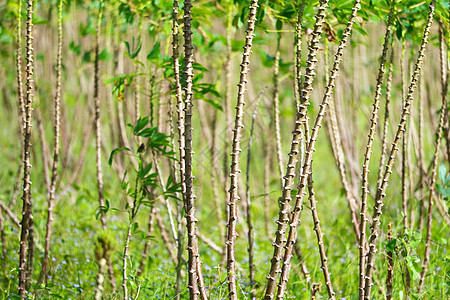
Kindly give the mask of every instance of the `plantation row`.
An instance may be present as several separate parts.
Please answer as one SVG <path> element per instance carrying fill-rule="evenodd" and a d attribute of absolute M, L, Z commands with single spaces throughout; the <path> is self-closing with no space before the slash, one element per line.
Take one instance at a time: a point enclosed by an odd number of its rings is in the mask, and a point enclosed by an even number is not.
<path fill-rule="evenodd" d="M 0 8 L 0 74 L 2 78 L 2 160 L 0 200 L 0 230 L 2 250 L 1 299 L 249 299 L 430 299 L 450 296 L 448 252 L 450 215 L 448 201 L 450 194 L 450 138 L 448 88 L 450 61 L 450 2 L 441 0 L 313 1 L 252 0 L 182 1 L 37 1 L 7 0 Z"/>

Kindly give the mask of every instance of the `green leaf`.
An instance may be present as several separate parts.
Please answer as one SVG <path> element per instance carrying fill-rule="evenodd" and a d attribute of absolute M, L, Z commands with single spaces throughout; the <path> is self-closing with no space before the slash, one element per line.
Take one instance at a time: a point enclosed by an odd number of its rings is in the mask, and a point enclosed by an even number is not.
<path fill-rule="evenodd" d="M 105 85 L 108 84 L 112 83 L 118 80 L 126 77 L 126 75 L 124 74 L 119 74 L 118 76 L 111 78 L 105 80 Z"/>
<path fill-rule="evenodd" d="M 145 137 L 149 137 L 153 135 L 156 131 L 157 128 L 155 127 L 149 127 L 151 128 L 146 128 L 141 131 L 135 134 L 138 136 Z"/>
<path fill-rule="evenodd" d="M 402 25 L 400 21 L 401 20 L 397 20 L 396 25 L 396 35 L 398 39 L 399 40 L 401 41 L 403 37 L 403 34 Z"/>
<path fill-rule="evenodd" d="M 83 63 L 87 63 L 92 61 L 91 58 L 91 53 L 89 51 L 85 51 L 87 52 L 84 52 L 82 60 Z"/>
<path fill-rule="evenodd" d="M 397 244 L 397 239 L 393 238 L 392 240 L 387 242 L 386 246 L 386 250 L 390 252 L 394 252 Z"/>
<path fill-rule="evenodd" d="M 134 135 L 138 135 L 139 132 L 148 124 L 149 120 L 149 116 L 147 116 L 143 118 L 139 118 L 135 127 L 134 128 L 133 133 Z"/>
<path fill-rule="evenodd" d="M 214 108 L 219 110 L 222 111 L 223 111 L 223 107 L 218 103 L 212 100 L 205 98 L 200 99 L 202 100 L 214 107 Z"/>
<path fill-rule="evenodd" d="M 280 19 L 277 19 L 276 22 L 276 30 L 278 31 L 282 30 L 283 23 L 282 22 Z"/>
<path fill-rule="evenodd" d="M 441 164 L 439 168 L 439 176 L 441 180 L 442 183 L 446 184 L 447 182 L 447 173 L 446 166 L 443 164 Z"/>
<path fill-rule="evenodd" d="M 446 198 L 450 196 L 450 187 L 444 185 L 438 184 L 436 184 L 437 189 L 439 193 L 443 196 L 445 201 L 447 201 Z"/>
<path fill-rule="evenodd" d="M 134 234 L 137 232 L 138 228 L 138 223 L 136 222 L 135 221 L 132 225 L 131 233 Z"/>
<path fill-rule="evenodd" d="M 155 44 L 147 56 L 147 59 L 150 60 L 154 60 L 159 58 L 160 50 L 160 43 L 159 41 L 155 43 Z"/>
<path fill-rule="evenodd" d="M 120 152 L 123 151 L 132 151 L 129 148 L 125 147 L 120 147 L 115 149 L 111 152 L 110 157 L 108 161 L 109 166 L 111 166 L 113 161 L 114 156 L 115 154 Z"/>
<path fill-rule="evenodd" d="M 145 200 L 147 201 L 142 201 L 141 204 L 148 207 L 152 207 L 153 205 L 153 201 L 151 201 Z"/>
<path fill-rule="evenodd" d="M 140 37 L 138 37 L 137 43 L 134 37 L 132 39 L 132 45 L 130 46 L 129 42 L 126 41 L 124 42 L 126 46 L 127 50 L 127 51 L 126 55 L 130 57 L 132 59 L 136 58 L 140 51 L 142 47 L 142 43 Z"/>
<path fill-rule="evenodd" d="M 139 176 L 141 178 L 145 178 L 148 174 L 150 171 L 152 167 L 152 165 L 150 162 L 145 168 L 141 169 Z"/>
<path fill-rule="evenodd" d="M 73 40 L 69 45 L 69 49 L 74 53 L 77 55 L 80 55 L 81 53 L 81 45 L 75 45 L 75 43 Z"/>
<path fill-rule="evenodd" d="M 412 249 L 416 249 L 419 245 L 422 239 L 422 236 L 419 231 L 414 231 L 411 236 L 409 243 Z"/>
<path fill-rule="evenodd" d="M 99 54 L 99 58 L 97 58 L 101 61 L 104 61 L 109 60 L 112 56 L 113 55 L 109 53 L 108 54 L 107 49 L 103 49 Z"/>
<path fill-rule="evenodd" d="M 368 36 L 368 34 L 364 29 L 364 28 L 360 26 L 361 25 L 355 23 L 353 26 L 356 31 L 357 31 L 364 36 Z"/>
<path fill-rule="evenodd" d="M 127 175 L 127 171 L 125 171 L 121 182 L 121 188 L 122 190 L 127 191 L 128 187 L 128 182 L 126 180 Z"/>
<path fill-rule="evenodd" d="M 204 67 L 204 66 L 199 63 L 194 62 L 192 66 L 194 70 L 200 71 L 203 72 L 208 72 L 208 69 Z"/>
<path fill-rule="evenodd" d="M 275 57 L 272 56 L 262 50 L 260 50 L 260 55 L 263 66 L 268 67 L 273 67 L 275 61 Z"/>
<path fill-rule="evenodd" d="M 413 280 L 417 280 L 419 278 L 419 274 L 415 268 L 412 262 L 413 261 L 408 261 L 406 265 L 407 265 L 408 269 L 412 275 Z"/>

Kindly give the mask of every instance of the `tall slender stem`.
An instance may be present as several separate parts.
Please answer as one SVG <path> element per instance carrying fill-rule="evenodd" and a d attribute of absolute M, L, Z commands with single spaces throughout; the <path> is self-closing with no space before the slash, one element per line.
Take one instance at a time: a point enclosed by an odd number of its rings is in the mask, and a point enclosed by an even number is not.
<path fill-rule="evenodd" d="M 426 46 L 428 41 L 428 37 L 434 14 L 435 8 L 435 0 L 432 0 L 429 7 L 428 19 L 424 31 L 420 48 L 418 53 L 418 57 L 415 65 L 415 69 L 411 79 L 407 95 L 403 107 L 400 121 L 398 127 L 385 169 L 381 186 L 378 188 L 375 200 L 373 219 L 373 223 L 371 227 L 371 234 L 369 240 L 369 250 L 367 258 L 364 287 L 364 299 L 369 300 L 372 286 L 373 285 L 372 280 L 375 257 L 377 251 L 376 244 L 378 237 L 378 232 L 380 225 L 380 218 L 382 213 L 383 201 L 386 194 L 387 185 L 398 150 L 400 140 L 403 134 L 406 122 L 410 111 L 410 107 L 413 100 L 414 91 L 420 76 L 420 71 L 425 53 Z"/>
<path fill-rule="evenodd" d="M 300 214 L 302 209 L 303 199 L 306 193 L 306 188 L 308 179 L 311 173 L 312 156 L 315 150 L 315 145 L 320 128 L 325 114 L 326 108 L 328 104 L 334 88 L 336 79 L 339 72 L 339 67 L 342 60 L 343 53 L 355 22 L 357 13 L 360 8 L 360 0 L 355 0 L 353 8 L 336 53 L 333 67 L 331 72 L 326 90 L 322 100 L 316 120 L 311 132 L 311 136 L 307 145 L 307 150 L 305 156 L 303 167 L 294 208 L 291 214 L 289 234 L 285 247 L 284 259 L 277 298 L 283 299 L 290 271 L 290 263 L 292 258 L 293 246 L 295 244 L 297 236 L 297 227 L 300 221 Z M 312 88 L 311 81 L 306 79 L 303 87 L 302 94 L 309 95 Z M 302 113 L 306 115 L 306 111 L 302 112 L 302 108 L 297 115 L 297 122 L 305 123 L 307 119 L 302 117 Z M 331 293 L 329 298 L 334 299 L 334 295 Z M 322 21 L 324 18 L 324 10 L 323 13 Z M 301 122 L 302 118 L 305 121 Z M 306 105 L 308 104 L 306 100 Z"/>
<path fill-rule="evenodd" d="M 301 3 L 299 3 L 299 9 L 297 17 L 297 21 L 295 27 L 294 47 L 295 55 L 294 74 L 295 72 L 294 85 L 294 93 L 296 106 L 296 110 L 298 110 L 300 103 L 300 93 L 302 86 L 302 80 L 301 69 L 302 61 L 301 63 L 302 51 L 302 24 L 304 8 L 305 4 L 305 0 L 301 0 Z"/>
<path fill-rule="evenodd" d="M 182 192 L 182 198 L 185 194 L 184 159 L 184 105 L 182 95 L 182 89 L 180 79 L 179 47 L 179 27 L 178 23 L 179 15 L 179 5 L 177 0 L 173 0 L 172 23 L 172 55 L 174 75 L 176 105 L 177 109 L 178 148 L 179 154 L 178 162 L 179 162 L 178 168 L 175 167 L 175 177 L 177 180 L 176 172 L 179 171 L 179 180 L 175 181 L 180 183 Z M 178 234 L 177 239 L 177 273 L 175 291 L 176 289 L 176 299 L 180 299 L 181 272 L 182 266 L 181 257 L 182 259 L 182 239 L 181 235 L 182 231 L 182 225 L 181 216 L 183 205 L 178 202 L 177 209 L 177 230 Z"/>
<path fill-rule="evenodd" d="M 192 145 L 192 109 L 193 105 L 192 101 L 193 95 L 193 56 L 192 33 L 191 23 L 192 19 L 191 11 L 192 5 L 190 0 L 186 0 L 184 4 L 184 54 L 185 70 L 183 71 L 185 76 L 185 105 L 184 110 L 185 114 L 184 133 L 185 146 L 184 151 L 184 165 L 185 171 L 184 175 L 185 183 L 185 192 L 184 194 L 188 236 L 188 248 L 189 258 L 188 264 L 190 300 L 197 299 L 199 294 L 204 294 L 204 286 L 200 285 L 201 269 L 201 264 L 199 254 L 197 233 L 195 213 L 195 201 L 196 197 L 194 193 L 193 186 L 192 156 L 193 152 Z"/>
<path fill-rule="evenodd" d="M 281 138 L 280 129 L 279 94 L 279 88 L 278 90 L 279 82 L 279 76 L 280 54 L 280 47 L 281 33 L 277 33 L 277 42 L 276 49 L 274 66 L 273 83 L 273 93 L 274 115 L 274 119 L 276 143 L 277 157 L 278 162 L 279 176 L 282 185 L 283 179 L 283 164 L 282 153 Z"/>
<path fill-rule="evenodd" d="M 20 297 L 25 297 L 27 292 L 28 278 L 26 270 L 27 264 L 27 259 L 29 228 L 32 221 L 31 192 L 31 165 L 30 161 L 31 155 L 32 109 L 34 94 L 34 36 L 33 28 L 34 0 L 27 0 L 27 16 L 26 39 L 26 96 L 24 100 L 25 119 L 23 121 L 24 134 L 23 151 L 24 154 L 23 161 L 24 174 L 23 179 L 23 191 L 22 200 L 23 200 L 20 243 L 19 260 L 19 276 L 18 293 Z"/>
<path fill-rule="evenodd" d="M 243 124 L 243 120 L 245 101 L 245 92 L 248 80 L 248 75 L 250 62 L 250 58 L 255 28 L 257 8 L 258 8 L 258 0 L 252 0 L 249 8 L 248 23 L 248 27 L 246 31 L 246 37 L 241 65 L 240 80 L 238 86 L 238 94 L 236 108 L 235 123 L 233 131 L 231 158 L 230 185 L 228 208 L 229 206 L 227 231 L 227 267 L 229 300 L 237 300 L 236 272 L 235 261 L 235 246 L 237 234 L 236 230 L 237 212 L 237 202 L 240 198 L 238 193 L 239 177 L 240 171 L 239 166 L 240 154 L 241 150 L 240 147 Z"/>
<path fill-rule="evenodd" d="M 302 129 L 303 124 L 306 119 L 306 115 L 310 93 L 312 89 L 312 83 L 315 76 L 315 69 L 317 62 L 318 45 L 320 38 L 325 17 L 325 11 L 328 5 L 328 0 L 321 0 L 316 15 L 316 21 L 310 43 L 304 85 L 301 95 L 301 99 L 293 132 L 290 152 L 283 184 L 282 195 L 280 202 L 279 217 L 277 223 L 278 224 L 274 243 L 274 252 L 271 261 L 271 267 L 269 272 L 265 295 L 264 299 L 274 299 L 277 279 L 280 272 L 280 268 L 283 256 L 283 244 L 286 243 L 286 231 L 289 220 L 290 202 L 292 199 L 291 192 L 295 174 L 295 169 L 298 159 L 302 133 Z"/>
<path fill-rule="evenodd" d="M 96 154 L 97 176 L 98 195 L 98 199 L 100 207 L 104 207 L 105 203 L 103 191 L 103 178 L 101 162 L 102 162 L 101 151 L 101 139 L 102 135 L 101 131 L 100 114 L 99 80 L 100 73 L 99 64 L 99 52 L 101 29 L 101 23 L 103 11 L 103 2 L 104 1 L 100 0 L 96 31 L 95 48 L 94 75 L 94 94 L 95 116 L 96 145 Z M 100 215 L 100 219 L 103 229 L 107 228 L 106 227 L 106 217 L 104 211 L 102 210 Z"/>
<path fill-rule="evenodd" d="M 56 188 L 57 170 L 59 158 L 60 146 L 60 126 L 61 104 L 61 95 L 62 49 L 63 34 L 62 25 L 62 11 L 63 1 L 59 0 L 58 7 L 58 43 L 57 48 L 56 71 L 56 87 L 54 119 L 54 148 L 53 161 L 51 173 L 52 173 L 50 185 L 50 190 L 48 202 L 48 212 L 46 229 L 44 258 L 42 264 L 42 275 L 46 284 L 48 280 L 48 263 L 50 248 L 50 240 L 52 227 L 54 203 Z"/>
<path fill-rule="evenodd" d="M 364 296 L 364 280 L 366 246 L 366 224 L 368 220 L 366 216 L 367 210 L 368 189 L 369 185 L 368 179 L 370 162 L 372 151 L 372 147 L 375 136 L 377 124 L 379 105 L 380 100 L 386 61 L 389 47 L 392 29 L 392 25 L 394 18 L 394 11 L 396 0 L 391 2 L 391 4 L 384 39 L 380 64 L 377 77 L 373 107 L 370 123 L 370 128 L 364 158 L 362 177 L 361 200 L 360 225 L 359 254 L 359 299 L 362 300 Z"/>

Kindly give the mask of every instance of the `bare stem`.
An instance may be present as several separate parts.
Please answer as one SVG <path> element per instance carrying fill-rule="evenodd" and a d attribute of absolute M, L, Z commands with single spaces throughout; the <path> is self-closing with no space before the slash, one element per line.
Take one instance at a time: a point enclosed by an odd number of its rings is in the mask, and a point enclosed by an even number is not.
<path fill-rule="evenodd" d="M 184 4 L 184 56 L 185 68 L 184 72 L 185 78 L 185 105 L 184 110 L 185 114 L 184 133 L 184 165 L 185 171 L 184 175 L 185 183 L 185 188 L 184 195 L 188 237 L 188 243 L 187 247 L 189 255 L 188 265 L 189 281 L 188 286 L 191 300 L 198 299 L 199 294 L 204 295 L 204 287 L 201 283 L 200 276 L 201 266 L 199 254 L 197 233 L 195 213 L 195 201 L 196 197 L 194 193 L 193 187 L 192 156 L 193 152 L 192 147 L 192 121 L 193 76 L 193 56 L 192 33 L 191 23 L 192 19 L 191 11 L 192 5 L 190 0 L 186 0 Z"/>
<path fill-rule="evenodd" d="M 231 158 L 230 185 L 228 208 L 229 206 L 227 232 L 227 264 L 228 286 L 229 293 L 228 296 L 230 300 L 237 300 L 236 274 L 235 261 L 235 246 L 237 234 L 236 230 L 237 212 L 237 202 L 240 198 L 238 193 L 239 177 L 240 170 L 239 167 L 240 152 L 241 152 L 240 146 L 243 124 L 243 118 L 245 102 L 245 91 L 248 80 L 247 76 L 249 71 L 250 59 L 252 44 L 255 28 L 256 18 L 256 14 L 258 6 L 258 0 L 252 0 L 250 5 L 248 19 L 248 27 L 246 31 L 246 39 L 244 47 L 244 51 L 241 64 L 240 80 L 238 86 L 238 93 L 236 109 L 235 123 L 233 131 Z"/>
<path fill-rule="evenodd" d="M 286 170 L 286 174 L 283 178 L 283 183 L 282 196 L 280 202 L 279 217 L 277 223 L 278 224 L 274 243 L 274 252 L 271 261 L 271 267 L 269 273 L 264 300 L 273 299 L 275 295 L 276 283 L 280 270 L 281 263 L 283 256 L 283 246 L 286 242 L 286 231 L 289 220 L 290 202 L 292 199 L 291 192 L 294 181 L 295 169 L 298 159 L 300 147 L 303 123 L 306 119 L 306 115 L 310 93 L 312 89 L 312 83 L 315 76 L 315 69 L 317 62 L 318 45 L 320 38 L 325 17 L 325 11 L 328 4 L 328 0 L 321 0 L 316 16 L 316 21 L 310 43 L 304 85 L 301 95 L 301 99 L 299 109 L 295 123 L 289 156 Z"/>
<path fill-rule="evenodd" d="M 26 40 L 26 95 L 24 103 L 25 113 L 25 119 L 23 119 L 24 136 L 23 149 L 24 154 L 23 161 L 24 174 L 23 179 L 23 192 L 22 201 L 23 199 L 20 244 L 19 259 L 18 292 L 19 296 L 24 298 L 27 292 L 26 290 L 29 283 L 27 274 L 26 273 L 29 229 L 32 220 L 31 193 L 31 165 L 30 161 L 31 151 L 32 109 L 34 94 L 34 49 L 33 40 L 34 42 L 33 28 L 34 0 L 27 0 L 27 17 Z"/>
<path fill-rule="evenodd" d="M 51 172 L 52 174 L 50 184 L 50 189 L 48 203 L 48 212 L 46 229 L 44 258 L 42 264 L 42 277 L 43 275 L 46 284 L 48 280 L 48 263 L 50 248 L 50 240 L 52 227 L 54 203 L 56 188 L 57 170 L 59 158 L 60 146 L 60 126 L 61 104 L 61 95 L 62 49 L 63 34 L 62 25 L 62 9 L 63 1 L 59 0 L 58 7 L 58 44 L 57 48 L 56 71 L 57 78 L 56 79 L 56 84 L 54 128 L 54 145 L 53 162 Z"/>
<path fill-rule="evenodd" d="M 387 27 L 385 33 L 380 64 L 377 77 L 373 107 L 370 123 L 371 123 L 364 158 L 362 177 L 361 200 L 360 225 L 359 254 L 359 299 L 362 300 L 364 296 L 364 278 L 366 246 L 367 241 L 366 238 L 367 208 L 367 204 L 369 183 L 368 181 L 369 169 L 373 143 L 375 136 L 377 124 L 379 105 L 387 55 L 390 43 L 392 29 L 392 25 L 394 18 L 394 11 L 396 0 L 391 2 L 391 5 L 387 23 Z"/>
<path fill-rule="evenodd" d="M 335 85 L 335 81 L 339 72 L 339 67 L 342 60 L 343 52 L 352 31 L 353 25 L 356 19 L 356 15 L 360 7 L 360 0 L 355 0 L 353 8 L 335 56 L 334 64 L 331 72 L 326 90 L 322 100 L 318 114 L 311 132 L 311 136 L 307 145 L 307 150 L 305 156 L 300 182 L 298 186 L 298 192 L 296 196 L 296 202 L 291 215 L 289 232 L 287 241 L 285 247 L 284 259 L 277 298 L 283 299 L 290 271 L 290 262 L 292 258 L 293 245 L 296 243 L 297 227 L 300 221 L 300 214 L 302 209 L 303 199 L 306 193 L 306 188 L 308 179 L 311 173 L 311 169 L 312 157 L 315 150 L 315 144 L 317 140 L 318 133 L 322 124 L 326 109 L 333 91 Z M 311 81 L 306 78 L 303 89 L 302 94 L 308 95 L 312 89 Z M 296 123 L 304 119 L 303 123 L 307 122 L 306 118 L 302 118 L 302 114 L 306 116 L 306 112 L 301 109 L 297 115 Z M 329 298 L 334 299 L 334 295 L 331 293 Z M 323 13 L 322 20 L 324 19 L 324 10 Z M 306 101 L 305 106 L 310 103 Z M 324 3 L 321 2 L 321 7 Z"/>
<path fill-rule="evenodd" d="M 373 219 L 373 223 L 371 229 L 371 233 L 369 241 L 369 249 L 366 267 L 364 289 L 364 299 L 369 300 L 372 286 L 373 285 L 372 280 L 376 250 L 376 244 L 378 237 L 378 232 L 380 224 L 380 218 L 382 213 L 383 201 L 386 194 L 387 186 L 394 162 L 398 151 L 399 143 L 403 134 L 408 115 L 409 115 L 410 107 L 413 100 L 414 91 L 419 78 L 428 38 L 429 33 L 435 10 L 435 0 L 432 0 L 430 4 L 427 23 L 425 27 L 421 45 L 419 50 L 414 72 L 412 76 L 408 92 L 403 107 L 401 117 L 391 150 L 384 174 L 381 186 L 378 188 L 375 200 Z"/>
<path fill-rule="evenodd" d="M 279 94 L 278 85 L 279 87 L 279 75 L 280 53 L 280 45 L 281 35 L 279 32 L 277 35 L 277 44 L 276 49 L 274 66 L 273 83 L 273 93 L 274 115 L 274 121 L 275 129 L 276 145 L 278 165 L 279 173 L 279 177 L 282 185 L 283 179 L 283 162 L 282 155 L 281 138 L 280 129 Z"/>

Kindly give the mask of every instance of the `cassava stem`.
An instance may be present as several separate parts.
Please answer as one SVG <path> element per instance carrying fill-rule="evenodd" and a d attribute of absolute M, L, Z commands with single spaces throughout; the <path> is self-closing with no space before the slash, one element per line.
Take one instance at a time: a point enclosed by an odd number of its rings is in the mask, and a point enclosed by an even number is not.
<path fill-rule="evenodd" d="M 27 15 L 26 38 L 26 96 L 24 100 L 25 118 L 23 121 L 24 134 L 23 147 L 23 166 L 24 170 L 23 181 L 23 193 L 22 200 L 23 200 L 20 243 L 19 259 L 18 292 L 19 296 L 23 298 L 27 295 L 28 277 L 26 273 L 28 244 L 29 227 L 33 217 L 31 207 L 31 165 L 30 161 L 31 151 L 32 107 L 34 96 L 34 39 L 33 28 L 34 0 L 27 0 Z"/>
<path fill-rule="evenodd" d="M 55 107 L 54 132 L 54 147 L 53 160 L 51 172 L 51 177 L 48 204 L 48 212 L 46 229 L 44 258 L 42 264 L 42 275 L 46 284 L 48 280 L 48 263 L 50 248 L 50 241 L 53 217 L 53 212 L 56 188 L 57 170 L 59 158 L 60 146 L 60 134 L 61 94 L 62 50 L 63 33 L 62 26 L 62 9 L 63 1 L 59 0 L 58 7 L 58 39 L 56 65 L 56 76 L 57 74 L 56 83 Z"/>
<path fill-rule="evenodd" d="M 318 45 L 325 17 L 325 11 L 328 4 L 328 0 L 321 0 L 316 16 L 316 21 L 310 44 L 303 90 L 301 92 L 301 99 L 295 123 L 290 151 L 286 170 L 286 174 L 283 178 L 283 184 L 282 195 L 280 202 L 279 217 L 277 222 L 277 230 L 275 235 L 274 248 L 274 252 L 271 261 L 271 267 L 269 271 L 264 300 L 274 299 L 277 278 L 280 272 L 280 268 L 283 255 L 283 246 L 286 242 L 285 236 L 289 219 L 290 203 L 292 199 L 291 194 L 295 173 L 295 168 L 298 160 L 298 156 L 300 147 L 302 132 L 301 128 L 306 117 L 308 102 L 312 88 L 312 83 L 315 76 L 315 69 L 317 62 Z"/>
<path fill-rule="evenodd" d="M 428 19 L 427 21 L 419 50 L 414 72 L 412 76 L 405 101 L 403 107 L 401 117 L 395 137 L 390 152 L 388 161 L 386 165 L 381 186 L 378 188 L 375 199 L 373 221 L 369 243 L 369 249 L 366 267 L 364 289 L 364 299 L 369 300 L 372 286 L 372 278 L 376 251 L 376 244 L 378 237 L 378 232 L 380 225 L 380 218 L 382 213 L 383 201 L 386 194 L 387 186 L 398 149 L 399 143 L 403 134 L 405 125 L 408 117 L 411 104 L 413 100 L 413 96 L 416 85 L 420 76 L 420 71 L 425 53 L 429 33 L 435 10 L 435 0 L 431 0 L 429 7 Z"/>
<path fill-rule="evenodd" d="M 279 89 L 278 91 L 279 83 L 279 76 L 280 54 L 280 47 L 281 33 L 277 33 L 277 41 L 275 57 L 274 65 L 273 84 L 273 91 L 274 119 L 273 119 L 275 127 L 276 146 L 279 176 L 282 185 L 283 169 L 282 149 L 281 144 L 280 123 L 279 100 Z"/>
<path fill-rule="evenodd" d="M 346 194 L 347 202 L 350 211 L 350 215 L 357 242 L 359 239 L 360 235 L 359 230 L 359 222 L 358 222 L 356 209 L 357 203 L 357 197 L 354 192 L 353 188 L 347 177 L 348 172 L 346 168 L 344 152 L 340 131 L 338 124 L 337 115 L 335 105 L 335 97 L 330 98 L 329 105 L 329 132 L 330 139 L 335 160 L 339 173 L 341 180 L 341 182 Z M 328 70 L 328 40 L 325 40 L 325 52 L 326 70 Z"/>
<path fill-rule="evenodd" d="M 298 192 L 296 196 L 296 202 L 291 216 L 289 233 L 285 248 L 284 259 L 277 298 L 282 300 L 289 276 L 290 266 L 290 262 L 292 258 L 292 252 L 296 239 L 297 227 L 300 221 L 300 215 L 302 208 L 303 199 L 306 193 L 307 181 L 311 173 L 311 169 L 312 157 L 319 130 L 321 126 L 327 106 L 335 85 L 335 81 L 339 72 L 339 67 L 342 60 L 343 52 L 352 31 L 353 25 L 356 20 L 356 15 L 360 7 L 360 0 L 355 0 L 349 19 L 336 53 L 334 63 L 318 114 L 311 132 L 311 136 L 307 145 L 307 150 L 305 156 L 300 182 L 298 186 Z M 311 83 L 306 80 L 301 94 L 309 94 L 312 89 Z M 328 290 L 330 298 L 334 300 L 334 295 Z M 301 115 L 299 111 L 296 122 L 300 121 Z M 325 262 L 322 259 L 322 264 Z"/>
<path fill-rule="evenodd" d="M 103 191 L 103 177 L 101 163 L 102 162 L 101 155 L 101 140 L 102 132 L 101 134 L 100 113 L 99 83 L 99 77 L 100 73 L 99 66 L 99 49 L 101 30 L 101 22 L 103 10 L 103 2 L 104 1 L 100 0 L 100 6 L 98 14 L 96 34 L 95 47 L 94 75 L 94 94 L 95 116 L 96 147 L 97 180 L 98 192 L 98 199 L 100 207 L 104 207 L 105 203 Z M 106 227 L 106 217 L 104 211 L 102 210 L 100 215 L 100 219 L 103 229 L 107 228 Z"/>
<path fill-rule="evenodd" d="M 195 201 L 196 197 L 193 188 L 192 156 L 193 152 L 192 145 L 192 121 L 193 76 L 193 56 L 192 33 L 191 23 L 192 19 L 191 11 L 192 5 L 190 0 L 186 0 L 184 4 L 184 57 L 185 67 L 184 71 L 185 79 L 185 101 L 184 112 L 185 116 L 184 131 L 184 171 L 185 189 L 184 194 L 188 239 L 188 243 L 187 247 L 189 255 L 188 265 L 189 281 L 188 286 L 191 300 L 198 299 L 199 294 L 204 295 L 204 286 L 200 285 L 201 269 L 201 264 L 199 254 L 197 233 L 195 213 Z"/>
<path fill-rule="evenodd" d="M 105 202 L 103 190 L 103 176 L 101 163 L 102 163 L 101 149 L 102 139 L 100 116 L 100 108 L 99 85 L 100 78 L 99 59 L 100 52 L 99 54 L 101 27 L 101 22 L 103 14 L 103 8 L 104 4 L 103 0 L 99 0 L 99 7 L 96 32 L 95 45 L 94 75 L 94 106 L 95 108 L 94 121 L 96 137 L 96 156 L 97 178 L 98 195 L 99 207 L 105 207 Z M 111 284 L 114 290 L 115 288 L 115 279 L 111 259 L 108 255 L 108 270 Z M 100 219 L 103 229 L 106 229 L 106 215 L 104 210 L 101 210 L 100 215 Z"/>
<path fill-rule="evenodd" d="M 367 205 L 369 182 L 368 183 L 369 168 L 372 151 L 372 148 L 377 126 L 378 113 L 384 74 L 387 55 L 389 47 L 394 17 L 394 11 L 396 0 L 391 2 L 391 4 L 384 39 L 380 64 L 376 81 L 375 94 L 373 104 L 372 116 L 371 116 L 369 133 L 364 158 L 362 177 L 361 200 L 360 225 L 359 252 L 359 299 L 362 300 L 364 296 L 364 280 L 366 245 L 366 224 L 368 220 L 366 216 L 367 212 Z"/>
<path fill-rule="evenodd" d="M 184 106 L 182 94 L 182 89 L 180 81 L 179 45 L 179 27 L 178 23 L 179 15 L 179 7 L 178 0 L 173 0 L 172 20 L 172 55 L 174 75 L 174 84 L 177 112 L 178 147 L 179 155 L 178 163 L 179 179 L 177 182 L 179 182 L 181 187 L 181 193 L 183 200 L 183 205 L 179 204 L 177 207 L 177 228 L 178 232 L 177 247 L 177 274 L 175 290 L 176 290 L 176 299 L 180 299 L 181 271 L 182 266 L 181 262 L 182 254 L 182 240 L 181 236 L 182 230 L 181 214 L 182 206 L 185 207 L 186 199 L 184 198 L 185 192 L 185 180 L 184 174 L 185 170 L 184 165 Z"/>
<path fill-rule="evenodd" d="M 294 94 L 296 106 L 296 110 L 298 110 L 300 103 L 300 93 L 302 86 L 301 64 L 302 64 L 301 60 L 302 48 L 301 50 L 302 44 L 302 22 L 305 3 L 305 0 L 302 0 L 299 4 L 299 9 L 297 17 L 297 21 L 295 27 L 294 45 L 295 57 L 294 71 L 295 75 L 294 84 Z"/>
<path fill-rule="evenodd" d="M 231 158 L 230 185 L 228 206 L 229 208 L 227 230 L 227 266 L 228 288 L 229 293 L 228 296 L 230 300 L 237 300 L 236 274 L 235 259 L 236 228 L 237 214 L 237 202 L 240 198 L 238 193 L 239 177 L 240 170 L 239 167 L 240 152 L 242 151 L 240 147 L 243 124 L 243 118 L 245 102 L 245 91 L 248 80 L 247 76 L 249 71 L 250 59 L 252 44 L 255 28 L 256 18 L 256 14 L 258 6 L 258 0 L 252 0 L 249 8 L 248 23 L 248 27 L 246 31 L 246 37 L 241 65 L 240 78 L 238 86 L 238 94 L 236 108 L 235 124 L 233 131 Z"/>
<path fill-rule="evenodd" d="M 16 49 L 16 63 L 17 75 L 16 73 L 17 81 L 17 87 L 19 108 L 20 120 L 20 134 L 23 136 L 25 132 L 25 121 L 26 117 L 25 112 L 23 89 L 22 70 L 22 13 L 21 15 L 22 9 L 22 0 L 18 0 L 17 17 L 17 26 Z M 22 157 L 23 160 L 23 153 L 21 153 Z"/>

